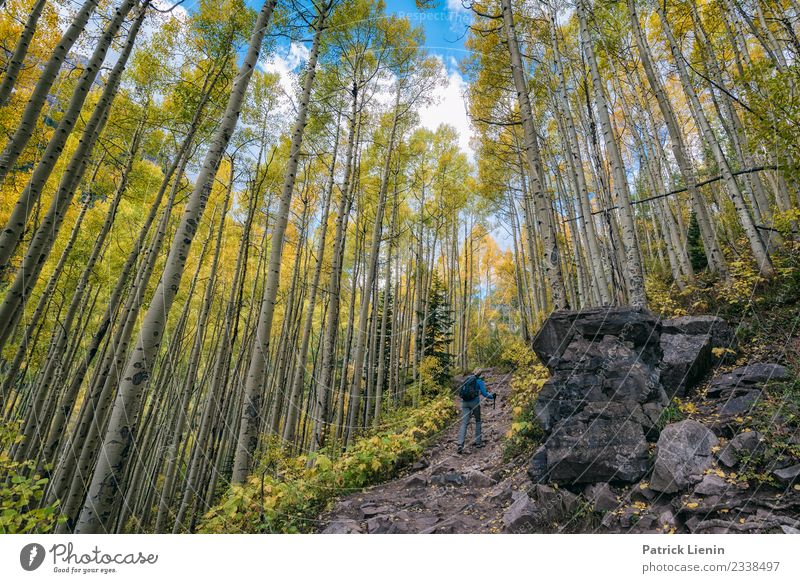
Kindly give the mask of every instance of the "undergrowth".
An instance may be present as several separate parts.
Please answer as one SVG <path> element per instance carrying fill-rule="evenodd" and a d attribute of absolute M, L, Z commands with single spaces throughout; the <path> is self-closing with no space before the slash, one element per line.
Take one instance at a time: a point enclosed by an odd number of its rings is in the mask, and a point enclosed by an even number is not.
<path fill-rule="evenodd" d="M 534 405 L 539 392 L 549 376 L 547 369 L 541 364 L 533 351 L 521 339 L 512 339 L 506 345 L 503 352 L 503 359 L 514 365 L 509 400 L 513 413 L 512 424 L 505 436 L 503 459 L 508 460 L 533 450 L 541 441 L 544 435 L 542 428 L 535 414 Z"/>
<path fill-rule="evenodd" d="M 269 442 L 258 468 L 244 485 L 231 487 L 220 503 L 205 516 L 199 532 L 214 533 L 242 533 L 265 532 L 282 533 L 313 532 L 316 527 L 316 519 L 330 501 L 341 495 L 394 477 L 400 469 L 420 457 L 429 438 L 443 429 L 455 412 L 450 394 L 441 394 L 422 402 L 418 407 L 400 409 L 382 419 L 383 429 L 359 439 L 336 459 L 324 450 L 310 455 L 291 456 L 276 442 Z"/>
<path fill-rule="evenodd" d="M 14 461 L 8 453 L 11 446 L 22 441 L 19 423 L 0 424 L 0 534 L 43 533 L 51 532 L 59 521 L 56 505 L 39 506 L 45 491 L 48 479 L 36 472 L 36 462 L 32 460 Z"/>

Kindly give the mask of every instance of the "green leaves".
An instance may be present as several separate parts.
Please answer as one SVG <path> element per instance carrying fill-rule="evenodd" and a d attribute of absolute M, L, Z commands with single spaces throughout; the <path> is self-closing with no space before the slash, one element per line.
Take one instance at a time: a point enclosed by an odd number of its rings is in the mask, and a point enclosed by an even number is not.
<path fill-rule="evenodd" d="M 336 450 L 314 453 L 307 456 L 294 456 L 283 448 L 279 441 L 266 441 L 265 452 L 259 465 L 261 469 L 253 474 L 245 486 L 233 487 L 207 515 L 199 531 L 212 533 L 271 532 L 293 533 L 313 530 L 316 517 L 332 499 L 340 493 L 362 488 L 391 478 L 400 468 L 416 459 L 423 451 L 426 439 L 444 428 L 454 411 L 451 398 L 444 395 L 423 403 L 420 407 L 394 411 L 383 418 L 382 430 L 358 440 L 341 455 Z"/>
<path fill-rule="evenodd" d="M 0 425 L 0 480 L 0 534 L 39 533 L 51 532 L 61 520 L 57 520 L 55 505 L 38 507 L 43 497 L 48 480 L 36 473 L 36 463 L 31 460 L 16 462 L 7 453 L 11 445 L 20 440 L 19 423 L 8 423 Z"/>

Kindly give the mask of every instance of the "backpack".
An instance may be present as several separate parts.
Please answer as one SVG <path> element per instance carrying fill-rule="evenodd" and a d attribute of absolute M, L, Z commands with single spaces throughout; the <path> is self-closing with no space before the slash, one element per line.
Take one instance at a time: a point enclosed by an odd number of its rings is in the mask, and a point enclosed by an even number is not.
<path fill-rule="evenodd" d="M 474 375 L 469 375 L 461 385 L 459 388 L 459 394 L 463 401 L 471 401 L 479 397 L 478 378 Z"/>

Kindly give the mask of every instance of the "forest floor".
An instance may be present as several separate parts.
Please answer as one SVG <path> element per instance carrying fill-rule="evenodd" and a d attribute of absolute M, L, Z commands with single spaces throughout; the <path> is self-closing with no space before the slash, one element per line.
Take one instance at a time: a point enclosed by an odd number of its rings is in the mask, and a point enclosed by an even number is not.
<path fill-rule="evenodd" d="M 512 409 L 508 401 L 511 375 L 488 370 L 484 377 L 488 390 L 497 394 L 496 407 L 488 400 L 481 400 L 483 448 L 472 446 L 475 424 L 471 419 L 463 455 L 456 452 L 456 443 L 460 420 L 458 415 L 448 428 L 436 436 L 419 461 L 397 478 L 339 499 L 331 510 L 321 516 L 320 531 L 330 533 L 481 533 L 500 532 L 503 528 L 502 516 L 515 491 L 526 488 L 525 465 L 513 460 L 503 461 L 504 436 L 512 423 Z M 454 406 L 460 410 L 460 398 L 454 394 Z"/>

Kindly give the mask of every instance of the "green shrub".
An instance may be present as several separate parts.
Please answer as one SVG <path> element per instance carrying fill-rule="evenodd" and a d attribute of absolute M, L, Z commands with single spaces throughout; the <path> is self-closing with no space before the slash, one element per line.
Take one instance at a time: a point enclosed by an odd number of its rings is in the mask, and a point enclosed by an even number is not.
<path fill-rule="evenodd" d="M 520 340 L 514 339 L 508 343 L 503 352 L 503 358 L 512 365 L 514 371 L 511 382 L 511 393 L 509 399 L 513 414 L 512 424 L 505 436 L 504 450 L 503 455 L 505 459 L 510 459 L 534 449 L 542 440 L 544 432 L 535 414 L 534 405 L 539 392 L 549 376 L 547 369 L 541 365 L 534 352 Z"/>
<path fill-rule="evenodd" d="M 48 479 L 36 473 L 36 462 L 32 460 L 16 462 L 7 454 L 12 445 L 20 441 L 19 423 L 0 424 L 0 534 L 39 533 L 51 532 L 58 522 L 56 505 L 40 506 Z"/>
<path fill-rule="evenodd" d="M 401 468 L 419 457 L 428 438 L 443 429 L 455 411 L 450 395 L 440 395 L 413 409 L 401 409 L 383 418 L 383 425 L 390 428 L 359 439 L 339 457 L 334 459 L 330 452 L 323 450 L 309 456 L 288 456 L 278 441 L 268 441 L 258 469 L 244 485 L 232 487 L 220 503 L 207 514 L 200 528 L 200 532 L 221 533 L 273 532 L 289 533 L 314 531 L 316 518 L 335 497 L 392 478 Z"/>

